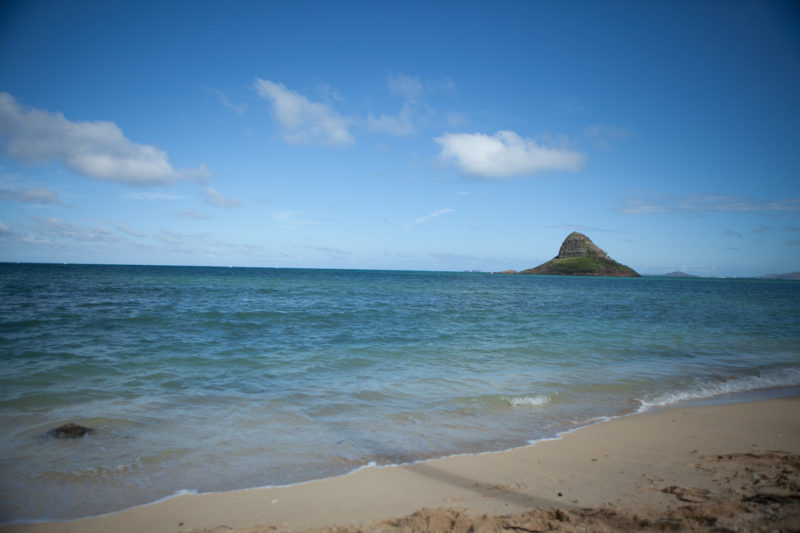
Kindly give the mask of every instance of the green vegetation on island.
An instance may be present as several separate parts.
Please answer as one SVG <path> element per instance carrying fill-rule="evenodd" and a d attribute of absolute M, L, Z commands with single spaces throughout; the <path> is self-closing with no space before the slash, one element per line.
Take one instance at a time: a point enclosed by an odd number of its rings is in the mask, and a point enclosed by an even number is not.
<path fill-rule="evenodd" d="M 522 274 L 561 275 L 632 277 L 639 277 L 638 273 L 629 267 L 613 260 L 601 249 L 594 244 L 587 236 L 578 232 L 573 232 L 563 241 L 558 255 L 551 260 L 536 267 L 518 272 Z"/>

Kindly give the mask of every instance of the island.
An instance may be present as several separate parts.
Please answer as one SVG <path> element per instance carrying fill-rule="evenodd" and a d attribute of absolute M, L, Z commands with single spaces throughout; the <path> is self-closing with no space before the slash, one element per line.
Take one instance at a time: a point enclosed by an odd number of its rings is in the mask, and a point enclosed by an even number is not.
<path fill-rule="evenodd" d="M 600 248 L 596 245 L 585 235 L 579 232 L 573 232 L 562 242 L 558 255 L 553 259 L 533 268 L 520 271 L 519 274 L 560 275 L 634 277 L 640 277 L 638 273 L 629 267 L 613 260 Z"/>
<path fill-rule="evenodd" d="M 791 272 L 793 273 L 779 274 L 769 274 L 761 277 L 761 279 L 785 280 L 800 280 L 800 272 Z"/>

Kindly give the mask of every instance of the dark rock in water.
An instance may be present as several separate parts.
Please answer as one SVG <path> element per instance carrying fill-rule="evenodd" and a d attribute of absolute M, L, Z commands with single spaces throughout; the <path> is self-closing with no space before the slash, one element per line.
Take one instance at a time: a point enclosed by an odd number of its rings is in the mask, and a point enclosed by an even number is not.
<path fill-rule="evenodd" d="M 601 249 L 597 246 L 584 234 L 577 232 L 573 232 L 564 240 L 556 257 L 551 260 L 536 267 L 518 272 L 522 274 L 564 275 L 598 276 L 636 277 L 640 276 L 632 269 L 613 260 Z"/>
<path fill-rule="evenodd" d="M 84 436 L 89 433 L 93 432 L 93 429 L 74 423 L 67 423 L 48 432 L 48 434 L 57 438 L 79 438 Z"/>

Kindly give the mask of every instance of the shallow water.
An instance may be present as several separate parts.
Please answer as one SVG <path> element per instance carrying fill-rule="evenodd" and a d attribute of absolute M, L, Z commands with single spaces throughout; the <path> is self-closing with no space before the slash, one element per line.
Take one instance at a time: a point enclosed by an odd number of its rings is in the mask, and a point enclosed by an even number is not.
<path fill-rule="evenodd" d="M 686 400 L 733 399 L 730 394 L 800 387 L 800 283 L 790 281 L 512 276 L 469 273 L 4 264 L 0 268 L 0 422 L 6 433 L 0 444 L 0 519 L 9 520 L 76 517 L 111 511 L 159 499 L 180 490 L 210 491 L 290 483 L 340 474 L 370 463 L 390 464 L 458 453 L 497 450 L 516 446 L 607 417 Z M 71 420 L 97 429 L 79 440 L 53 439 L 46 431 Z"/>

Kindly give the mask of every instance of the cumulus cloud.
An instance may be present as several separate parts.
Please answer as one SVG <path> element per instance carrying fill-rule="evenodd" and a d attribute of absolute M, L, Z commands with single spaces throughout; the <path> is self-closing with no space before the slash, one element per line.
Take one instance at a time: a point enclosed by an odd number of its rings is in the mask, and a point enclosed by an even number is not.
<path fill-rule="evenodd" d="M 749 212 L 753 213 L 762 212 L 800 212 L 800 199 L 794 199 L 770 201 L 762 201 L 746 198 L 720 195 L 698 194 L 693 194 L 677 198 L 650 200 L 636 198 L 628 199 L 626 204 L 621 210 L 626 213 L 631 214 L 689 213 L 734 212 L 744 213 Z"/>
<path fill-rule="evenodd" d="M 257 78 L 255 84 L 255 88 L 260 96 L 271 103 L 273 115 L 278 122 L 283 138 L 291 144 L 318 144 L 330 146 L 342 146 L 351 144 L 354 140 L 348 129 L 349 125 L 349 120 L 341 116 L 327 103 L 309 101 L 307 97 L 297 92 L 290 90 L 282 84 Z"/>
<path fill-rule="evenodd" d="M 15 190 L 4 189 L 0 191 L 0 201 L 7 201 L 45 205 L 58 204 L 62 203 L 56 193 L 40 187 L 34 188 L 23 188 Z"/>
<path fill-rule="evenodd" d="M 241 201 L 230 197 L 226 197 L 222 195 L 212 187 L 208 187 L 203 190 L 203 195 L 207 204 L 217 207 L 226 208 L 242 206 Z"/>
<path fill-rule="evenodd" d="M 477 133 L 448 133 L 434 139 L 442 147 L 439 158 L 444 162 L 454 164 L 462 174 L 486 178 L 506 178 L 518 175 L 530 175 L 546 171 L 577 170 L 583 167 L 585 160 L 584 154 L 560 148 L 545 146 L 530 138 L 524 138 L 512 131 L 500 131 L 493 135 Z"/>
<path fill-rule="evenodd" d="M 87 177 L 127 184 L 144 185 L 169 184 L 184 178 L 208 178 L 212 176 L 203 164 L 195 169 L 176 170 L 169 162 L 166 152 L 153 146 L 135 143 L 125 137 L 121 129 L 114 122 L 102 121 L 70 121 L 61 113 L 24 108 L 8 93 L 0 92 L 0 151 L 16 161 L 24 163 L 35 163 L 53 160 L 60 162 L 76 173 Z"/>
<path fill-rule="evenodd" d="M 450 213 L 455 212 L 455 210 L 450 208 L 446 208 L 435 211 L 414 220 L 418 223 L 422 223 L 432 218 L 438 217 Z"/>

